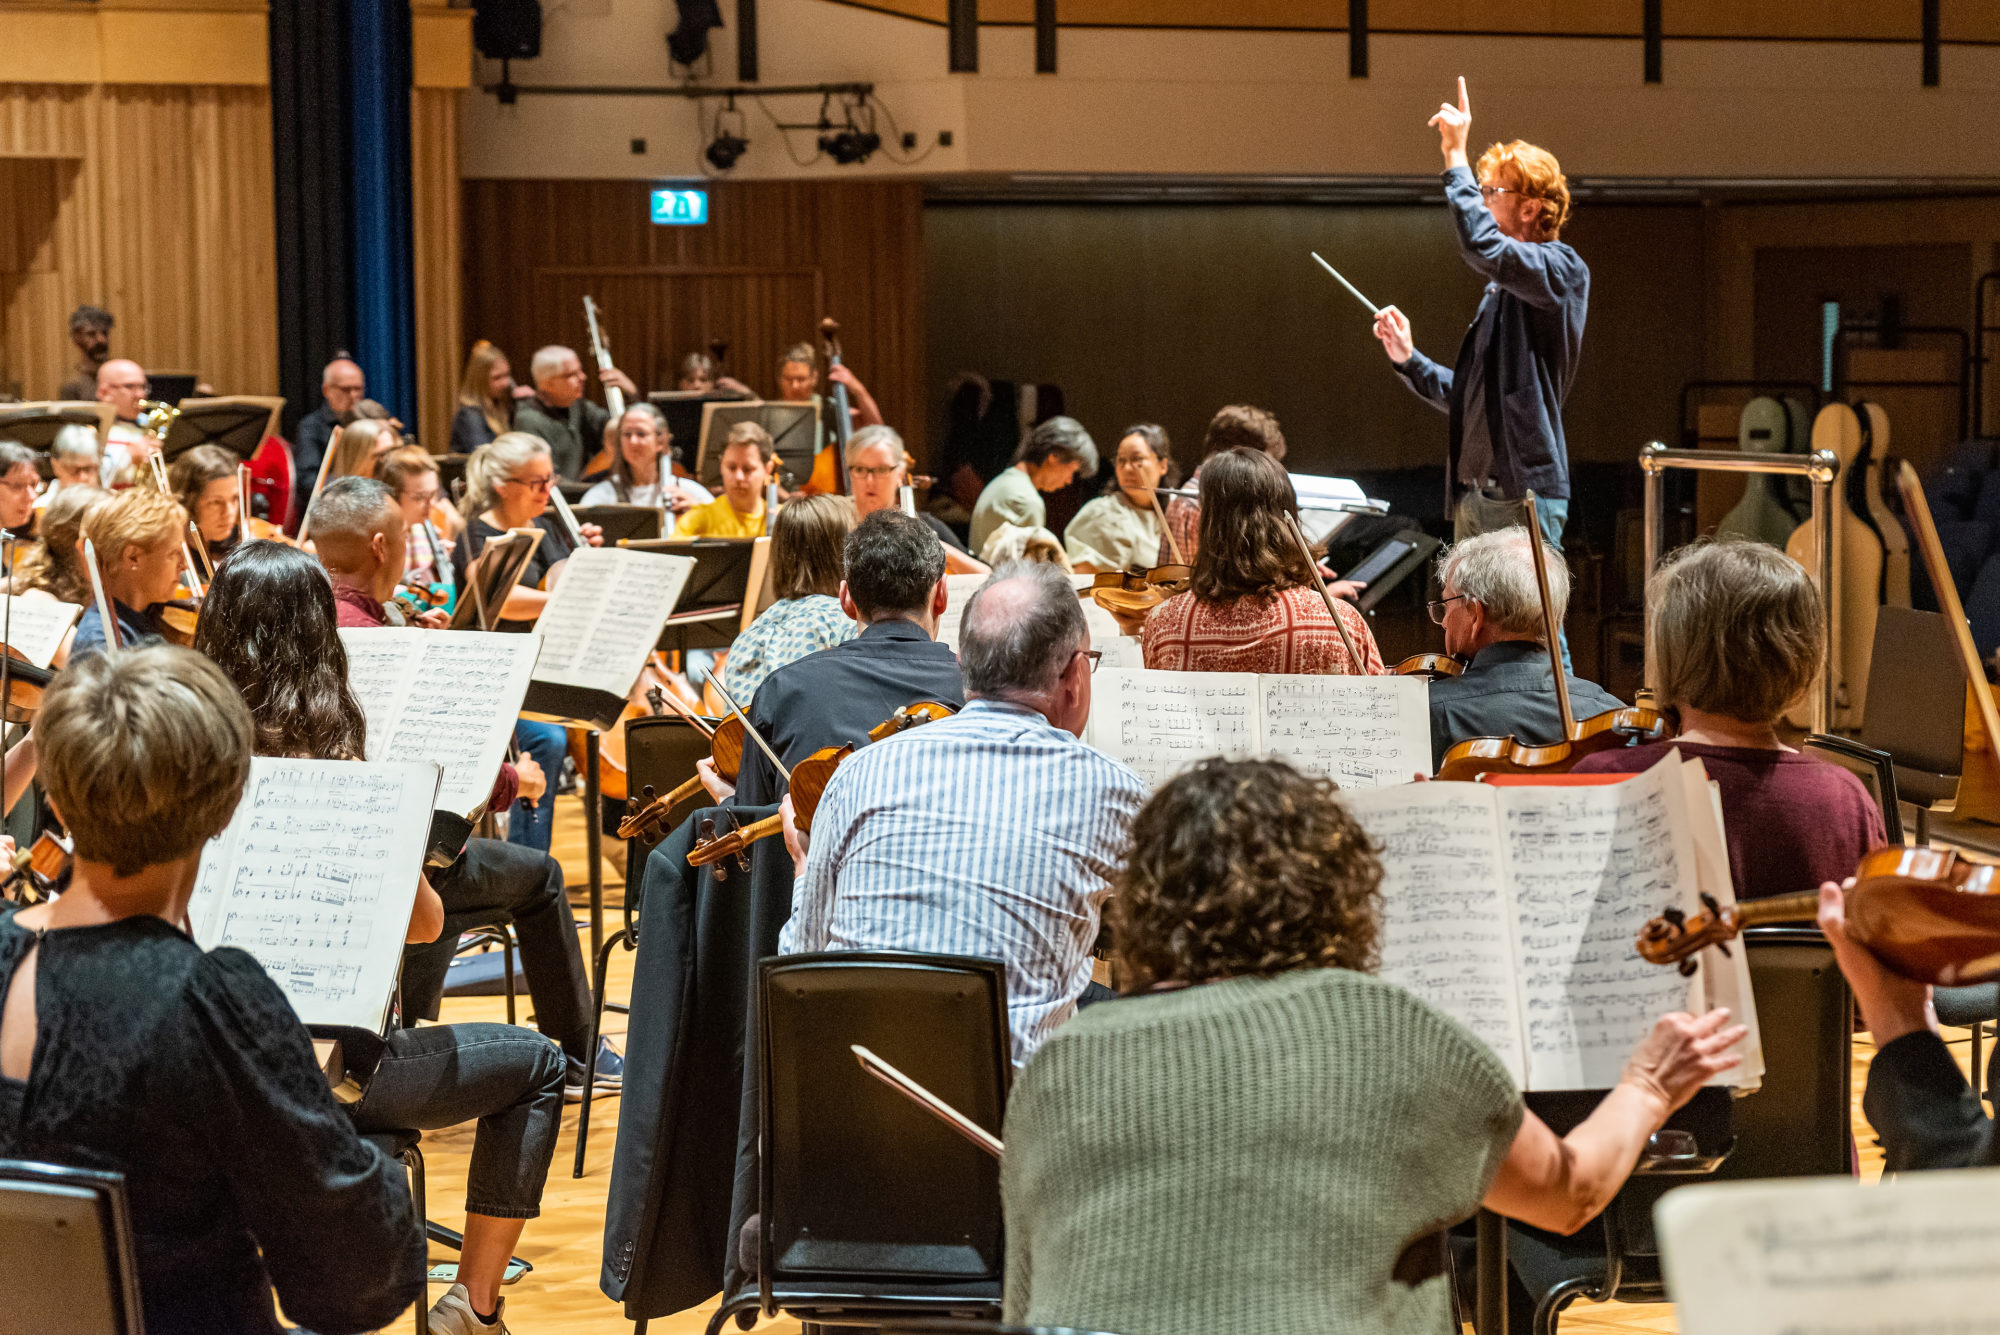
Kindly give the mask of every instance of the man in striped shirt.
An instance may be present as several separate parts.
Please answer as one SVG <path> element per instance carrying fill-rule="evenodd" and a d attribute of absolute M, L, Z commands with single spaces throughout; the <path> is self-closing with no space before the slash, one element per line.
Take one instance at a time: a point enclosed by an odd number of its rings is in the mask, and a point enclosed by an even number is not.
<path fill-rule="evenodd" d="M 999 958 L 1006 965 L 1014 1061 L 1021 1064 L 1071 1014 L 1090 980 L 1090 958 L 1110 880 L 1126 856 L 1130 826 L 1147 790 L 1134 771 L 1079 741 L 1089 711 L 1096 658 L 1073 586 L 1054 566 L 1014 564 L 1003 567 L 970 599 L 961 622 L 959 655 L 968 702 L 962 713 L 863 748 L 839 766 L 806 834 L 787 817 L 786 836 L 797 870 L 791 918 L 780 937 L 781 954 L 829 950 L 899 950 Z"/>

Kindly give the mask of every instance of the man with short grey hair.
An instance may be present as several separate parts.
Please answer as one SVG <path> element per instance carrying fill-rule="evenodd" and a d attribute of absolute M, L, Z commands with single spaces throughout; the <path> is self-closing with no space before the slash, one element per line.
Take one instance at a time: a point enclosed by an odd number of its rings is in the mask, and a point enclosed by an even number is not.
<path fill-rule="evenodd" d="M 781 954 L 826 950 L 897 950 L 982 956 L 1005 961 L 1014 1062 L 1021 1063 L 1074 1011 L 1091 980 L 1091 955 L 1110 882 L 1125 857 L 1131 824 L 1147 792 L 1131 769 L 1082 743 L 1096 658 L 1074 588 L 1060 570 L 1043 564 L 1008 564 L 974 594 L 961 619 L 959 660 L 969 702 L 960 713 L 860 749 L 837 769 L 806 832 L 798 829 L 788 797 L 786 838 L 797 868 L 792 917 L 780 937 Z"/>
<path fill-rule="evenodd" d="M 1014 462 L 989 483 L 977 500 L 970 524 L 970 547 L 975 555 L 982 554 L 991 535 L 1004 524 L 1032 529 L 1045 527 L 1048 515 L 1040 493 L 1060 491 L 1078 476 L 1095 477 L 1100 463 L 1096 446 L 1083 425 L 1071 417 L 1057 416 L 1040 423 L 1028 434 L 1016 451 Z"/>
<path fill-rule="evenodd" d="M 1544 632 L 1543 612 L 1526 527 L 1516 526 L 1472 536 L 1446 549 L 1438 564 L 1443 597 L 1429 605 L 1432 618 L 1444 627 L 1447 651 L 1467 663 L 1463 675 L 1431 682 L 1429 696 L 1435 765 L 1452 745 L 1469 738 L 1511 736 L 1524 743 L 1543 746 L 1564 740 Z M 1579 721 L 1623 704 L 1596 684 L 1569 675 L 1567 679 L 1574 717 Z M 1571 585 L 1562 552 L 1543 542 L 1556 625 L 1563 625 Z"/>
<path fill-rule="evenodd" d="M 605 435 L 611 419 L 607 408 L 586 396 L 587 377 L 577 352 L 559 344 L 537 349 L 530 361 L 530 372 L 535 388 L 534 396 L 517 402 L 513 429 L 540 437 L 550 446 L 552 464 L 561 480 L 583 480 L 588 463 L 603 449 L 616 447 Z M 622 390 L 632 402 L 638 400 L 638 389 L 624 373 L 615 369 L 600 374 L 600 379 Z"/>

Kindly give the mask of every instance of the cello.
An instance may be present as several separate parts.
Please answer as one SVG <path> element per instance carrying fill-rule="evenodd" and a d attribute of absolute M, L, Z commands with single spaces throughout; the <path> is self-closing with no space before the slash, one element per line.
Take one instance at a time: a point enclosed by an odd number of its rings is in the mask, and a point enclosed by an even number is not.
<path fill-rule="evenodd" d="M 1846 480 L 1866 453 L 1862 418 L 1851 405 L 1834 402 L 1821 409 L 1812 426 L 1812 449 L 1830 451 L 1839 459 L 1842 484 L 1830 489 L 1832 516 L 1831 589 L 1822 591 L 1829 619 L 1836 716 L 1827 726 L 1858 727 L 1867 682 L 1883 569 L 1883 550 L 1879 537 L 1851 508 Z M 1799 525 L 1785 544 L 1786 553 L 1808 570 L 1815 570 L 1816 537 L 1811 523 Z M 1810 726 L 1803 717 L 1795 714 L 1790 721 Z"/>

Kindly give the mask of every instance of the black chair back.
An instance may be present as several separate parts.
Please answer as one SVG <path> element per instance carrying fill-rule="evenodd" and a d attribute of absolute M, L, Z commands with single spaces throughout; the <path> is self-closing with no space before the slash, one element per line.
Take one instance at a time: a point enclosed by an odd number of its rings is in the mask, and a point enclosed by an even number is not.
<path fill-rule="evenodd" d="M 1879 609 L 1859 743 L 1891 755 L 1902 800 L 1927 807 L 1955 796 L 1962 763 L 1966 683 L 1960 653 L 1950 626 L 1942 614 L 1886 605 Z"/>
<path fill-rule="evenodd" d="M 1845 768 L 1862 782 L 1877 805 L 1883 821 L 1886 841 L 1890 845 L 1901 845 L 1904 841 L 1895 763 L 1888 753 L 1837 735 L 1810 733 L 1803 740 L 1802 746 Z"/>
<path fill-rule="evenodd" d="M 0 1274 L 11 1277 L 0 1289 L 0 1329 L 50 1335 L 142 1335 L 143 1324 L 132 1243 L 132 1231 L 123 1175 L 14 1160 L 0 1160 Z"/>
<path fill-rule="evenodd" d="M 1003 1265 L 998 1163 L 927 1112 L 862 1070 L 849 1045 L 864 1045 L 987 1129 L 999 1132 L 1010 1074 L 1004 967 L 998 960 L 871 951 L 766 958 L 759 968 L 762 1129 L 760 1269 L 767 1289 L 833 1277 L 879 1285 L 999 1281 Z"/>
<path fill-rule="evenodd" d="M 669 712 L 658 716 L 630 719 L 625 724 L 627 791 L 632 801 L 644 804 L 643 790 L 650 786 L 656 795 L 664 795 L 696 775 L 696 762 L 711 755 L 711 740 L 683 716 Z M 686 812 L 711 803 L 705 794 L 699 794 L 685 805 Z"/>

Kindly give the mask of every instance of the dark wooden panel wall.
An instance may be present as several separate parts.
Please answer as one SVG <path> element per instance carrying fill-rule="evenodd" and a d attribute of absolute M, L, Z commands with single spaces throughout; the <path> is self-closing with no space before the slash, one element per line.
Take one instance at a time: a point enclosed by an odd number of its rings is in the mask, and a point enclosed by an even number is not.
<path fill-rule="evenodd" d="M 730 342 L 728 370 L 761 393 L 775 396 L 776 359 L 791 343 L 814 338 L 821 316 L 840 321 L 846 360 L 920 457 L 925 443 L 922 188 L 917 184 L 862 182 L 710 182 L 710 222 L 700 227 L 656 226 L 649 221 L 649 184 L 623 181 L 467 180 L 463 184 L 463 339 L 489 338 L 508 353 L 523 384 L 533 350 L 549 342 L 573 345 L 591 366 L 581 296 L 588 291 L 603 308 L 614 360 L 645 389 L 672 389 L 680 357 L 719 338 Z"/>

